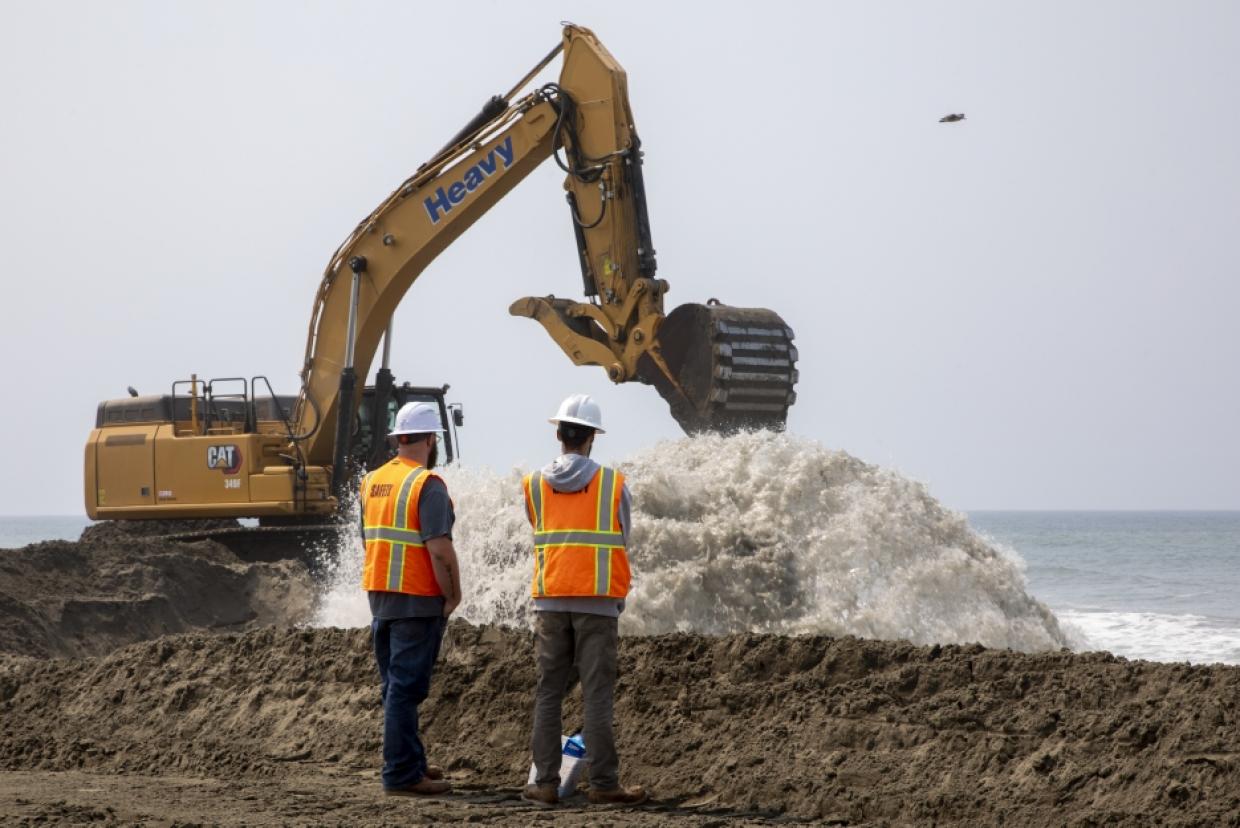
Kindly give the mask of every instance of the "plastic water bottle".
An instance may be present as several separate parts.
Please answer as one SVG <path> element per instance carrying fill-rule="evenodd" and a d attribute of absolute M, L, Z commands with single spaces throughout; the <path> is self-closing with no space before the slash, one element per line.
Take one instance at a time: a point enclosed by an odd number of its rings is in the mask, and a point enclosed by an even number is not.
<path fill-rule="evenodd" d="M 558 794 L 562 799 L 568 797 L 576 790 L 586 763 L 585 759 L 586 751 L 583 737 L 580 733 L 570 736 L 561 736 L 561 746 L 562 756 Z M 532 764 L 526 784 L 535 784 L 537 776 L 536 766 Z"/>
<path fill-rule="evenodd" d="M 576 789 L 586 766 L 586 750 L 583 738 L 579 732 L 566 739 L 562 737 L 562 747 L 561 782 L 559 790 L 560 797 L 565 798 L 571 795 Z"/>

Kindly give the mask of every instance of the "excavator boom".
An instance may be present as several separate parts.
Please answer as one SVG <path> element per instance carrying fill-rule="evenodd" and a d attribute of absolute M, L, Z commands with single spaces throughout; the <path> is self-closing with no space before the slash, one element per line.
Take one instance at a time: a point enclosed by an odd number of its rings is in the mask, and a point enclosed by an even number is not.
<path fill-rule="evenodd" d="M 413 282 L 439 254 L 550 155 L 557 113 L 545 96 L 536 93 L 504 108 L 501 114 L 427 163 L 357 226 L 329 263 L 315 298 L 302 373 L 303 384 L 296 415 L 302 452 L 308 465 L 330 465 L 338 461 L 337 417 L 342 406 L 350 416 L 357 408 L 357 391 L 341 395 L 341 374 L 365 375 L 397 306 Z"/>
<path fill-rule="evenodd" d="M 559 45 L 506 96 L 497 96 L 445 147 L 363 220 L 334 255 L 323 276 L 312 313 L 298 414 L 306 463 L 328 465 L 338 460 L 345 427 L 337 425 L 340 411 L 356 411 L 356 376 L 364 376 L 392 315 L 404 294 L 430 262 L 537 166 L 552 156 L 566 173 L 565 191 L 579 249 L 584 301 L 552 297 L 524 297 L 512 303 L 510 313 L 538 320 L 574 364 L 601 366 L 615 383 L 637 381 L 654 385 L 670 405 L 674 418 L 689 432 L 754 427 L 783 427 L 797 377 L 791 329 L 773 311 L 720 304 L 685 305 L 666 316 L 662 306 L 668 283 L 658 278 L 643 181 L 641 144 L 634 124 L 624 70 L 589 29 L 567 24 Z M 561 51 L 564 57 L 559 80 L 518 98 L 515 94 Z"/>

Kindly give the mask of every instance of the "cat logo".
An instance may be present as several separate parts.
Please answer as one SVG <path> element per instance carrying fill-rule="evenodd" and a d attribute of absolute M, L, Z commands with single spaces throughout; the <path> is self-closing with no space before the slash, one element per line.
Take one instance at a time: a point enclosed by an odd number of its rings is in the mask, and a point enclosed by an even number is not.
<path fill-rule="evenodd" d="M 238 446 L 230 444 L 226 445 L 209 446 L 207 450 L 207 465 L 209 469 L 219 469 L 226 475 L 237 474 L 242 464 L 242 452 Z"/>

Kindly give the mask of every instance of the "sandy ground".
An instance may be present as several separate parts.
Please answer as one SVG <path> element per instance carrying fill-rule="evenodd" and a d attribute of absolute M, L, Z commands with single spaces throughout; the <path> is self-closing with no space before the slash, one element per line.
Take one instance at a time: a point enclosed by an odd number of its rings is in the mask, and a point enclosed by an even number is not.
<path fill-rule="evenodd" d="M 780 822 L 861 825 L 1240 825 L 1240 668 L 1130 662 L 1104 654 L 1024 654 L 975 646 L 924 646 L 844 637 L 680 634 L 622 638 L 616 717 L 624 779 L 650 787 L 656 800 L 644 809 L 597 809 L 577 800 L 557 809 L 536 809 L 515 798 L 526 772 L 534 669 L 529 632 L 453 622 L 423 718 L 423 733 L 433 760 L 446 767 L 458 793 L 438 801 L 383 798 L 378 782 L 381 712 L 367 629 L 298 629 L 288 623 L 307 612 L 308 576 L 300 562 L 244 562 L 210 543 L 169 546 L 105 537 L 88 544 L 44 544 L 0 553 L 0 821 L 7 824 L 267 825 L 481 823 L 512 825 L 723 825 Z M 578 693 L 565 706 L 566 731 L 581 724 Z"/>
<path fill-rule="evenodd" d="M 234 630 L 266 625 L 297 623 L 310 616 L 317 589 L 306 561 L 292 558 L 265 561 L 243 560 L 229 548 L 217 542 L 169 543 L 148 536 L 211 523 L 236 526 L 234 522 L 144 522 L 131 526 L 103 523 L 87 528 L 81 542 L 49 541 L 14 550 L 0 549 L 0 653 L 78 657 L 104 654 L 128 643 L 191 630 Z"/>
<path fill-rule="evenodd" d="M 303 762 L 285 777 L 252 781 L 184 776 L 115 775 L 80 772 L 7 772 L 0 776 L 0 812 L 5 824 L 28 825 L 87 823 L 124 826 L 257 825 L 413 825 L 450 824 L 580 826 L 632 826 L 671 825 L 699 828 L 722 826 L 805 824 L 798 819 L 754 816 L 707 806 L 688 807 L 656 802 L 639 809 L 602 808 L 588 805 L 583 794 L 553 810 L 520 801 L 518 790 L 459 782 L 453 794 L 435 799 L 414 799 L 376 796 L 377 773 Z"/>
<path fill-rule="evenodd" d="M 1239 668 L 1132 663 L 1104 654 L 1022 654 L 971 647 L 916 647 L 903 643 L 817 637 L 673 635 L 623 639 L 616 715 L 625 778 L 651 787 L 661 808 L 688 809 L 694 819 L 732 820 L 765 814 L 840 824 L 1240 824 Z M 3 810 L 96 807 L 79 788 L 100 788 L 101 802 L 159 819 L 180 819 L 214 785 L 213 804 L 190 822 L 319 824 L 344 808 L 343 821 L 384 820 L 392 804 L 378 796 L 379 708 L 366 631 L 267 629 L 238 634 L 189 634 L 133 645 L 98 659 L 38 661 L 10 658 L 0 671 L 0 767 L 30 780 L 4 800 Z M 529 821 L 510 800 L 527 770 L 530 695 L 533 679 L 528 633 L 458 624 L 452 626 L 433 694 L 423 709 L 427 747 L 462 789 L 476 798 L 419 807 L 455 809 L 452 818 Z M 161 779 L 174 787 L 182 804 L 164 811 Z M 566 709 L 566 726 L 580 722 L 576 695 Z M 653 809 L 631 819 L 682 819 Z M 719 809 L 708 818 L 692 808 Z"/>

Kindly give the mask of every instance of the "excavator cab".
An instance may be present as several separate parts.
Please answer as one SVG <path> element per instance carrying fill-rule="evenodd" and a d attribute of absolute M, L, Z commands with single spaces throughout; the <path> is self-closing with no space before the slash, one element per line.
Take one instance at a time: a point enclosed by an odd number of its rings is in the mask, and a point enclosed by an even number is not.
<path fill-rule="evenodd" d="M 459 458 L 459 443 L 456 429 L 464 424 L 463 407 L 458 403 L 446 403 L 445 395 L 450 386 L 432 387 L 413 386 L 407 382 L 391 388 L 390 393 L 383 393 L 382 388 L 371 385 L 364 388 L 354 425 L 351 456 L 356 467 L 371 470 L 395 457 L 395 450 L 386 437 L 394 426 L 396 414 L 403 405 L 412 402 L 425 402 L 437 407 L 445 430 L 439 438 L 444 464 L 450 464 Z"/>

